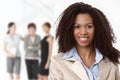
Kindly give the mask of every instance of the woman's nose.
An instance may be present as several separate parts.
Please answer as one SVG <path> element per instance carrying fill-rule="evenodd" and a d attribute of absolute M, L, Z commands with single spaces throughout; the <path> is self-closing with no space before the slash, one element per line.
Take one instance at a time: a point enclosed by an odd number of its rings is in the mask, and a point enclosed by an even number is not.
<path fill-rule="evenodd" d="M 80 30 L 80 34 L 83 35 L 87 34 L 87 31 L 85 27 L 81 27 Z"/>

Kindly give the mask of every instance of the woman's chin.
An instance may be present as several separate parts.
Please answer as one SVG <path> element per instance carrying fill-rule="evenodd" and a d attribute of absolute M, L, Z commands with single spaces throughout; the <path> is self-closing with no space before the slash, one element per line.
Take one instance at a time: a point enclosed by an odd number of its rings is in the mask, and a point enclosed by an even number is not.
<path fill-rule="evenodd" d="M 78 43 L 78 46 L 83 47 L 88 47 L 89 45 L 89 43 Z"/>

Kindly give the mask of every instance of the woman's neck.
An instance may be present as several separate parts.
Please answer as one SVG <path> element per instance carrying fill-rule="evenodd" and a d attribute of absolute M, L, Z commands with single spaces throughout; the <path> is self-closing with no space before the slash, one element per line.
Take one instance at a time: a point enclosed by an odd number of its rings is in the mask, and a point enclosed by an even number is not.
<path fill-rule="evenodd" d="M 95 57 L 95 50 L 93 46 L 84 47 L 78 46 L 76 48 L 80 57 L 83 59 L 88 59 L 92 57 Z"/>
<path fill-rule="evenodd" d="M 11 37 L 14 36 L 15 33 L 10 32 L 9 34 Z"/>
<path fill-rule="evenodd" d="M 35 37 L 35 32 L 34 34 L 30 34 L 30 37 Z"/>
<path fill-rule="evenodd" d="M 51 33 L 46 33 L 46 36 L 49 36 L 50 34 Z"/>
<path fill-rule="evenodd" d="M 96 56 L 94 47 L 91 46 L 87 47 L 83 47 L 77 46 L 77 50 L 79 55 L 81 58 L 83 62 L 86 66 L 86 67 L 90 68 L 95 61 L 95 56 Z"/>

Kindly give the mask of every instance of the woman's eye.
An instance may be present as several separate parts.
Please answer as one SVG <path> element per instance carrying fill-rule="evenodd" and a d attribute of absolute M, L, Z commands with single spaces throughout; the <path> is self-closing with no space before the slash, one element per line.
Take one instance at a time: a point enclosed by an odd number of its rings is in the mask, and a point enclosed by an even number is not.
<path fill-rule="evenodd" d="M 88 25 L 87 28 L 93 28 L 93 26 L 92 25 Z"/>

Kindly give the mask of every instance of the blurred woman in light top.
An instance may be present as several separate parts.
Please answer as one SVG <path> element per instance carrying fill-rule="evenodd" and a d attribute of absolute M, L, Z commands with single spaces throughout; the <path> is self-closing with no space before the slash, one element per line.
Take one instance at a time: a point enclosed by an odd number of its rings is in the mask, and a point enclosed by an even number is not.
<path fill-rule="evenodd" d="M 19 48 L 20 40 L 24 40 L 23 39 L 20 35 L 16 33 L 16 26 L 14 22 L 10 22 L 8 25 L 8 30 L 7 35 L 4 40 L 4 50 L 7 56 L 7 71 L 9 74 L 10 80 L 13 80 L 14 79 L 13 75 L 14 76 L 13 74 L 15 74 L 15 80 L 20 80 L 20 75 L 21 61 L 21 54 Z"/>

